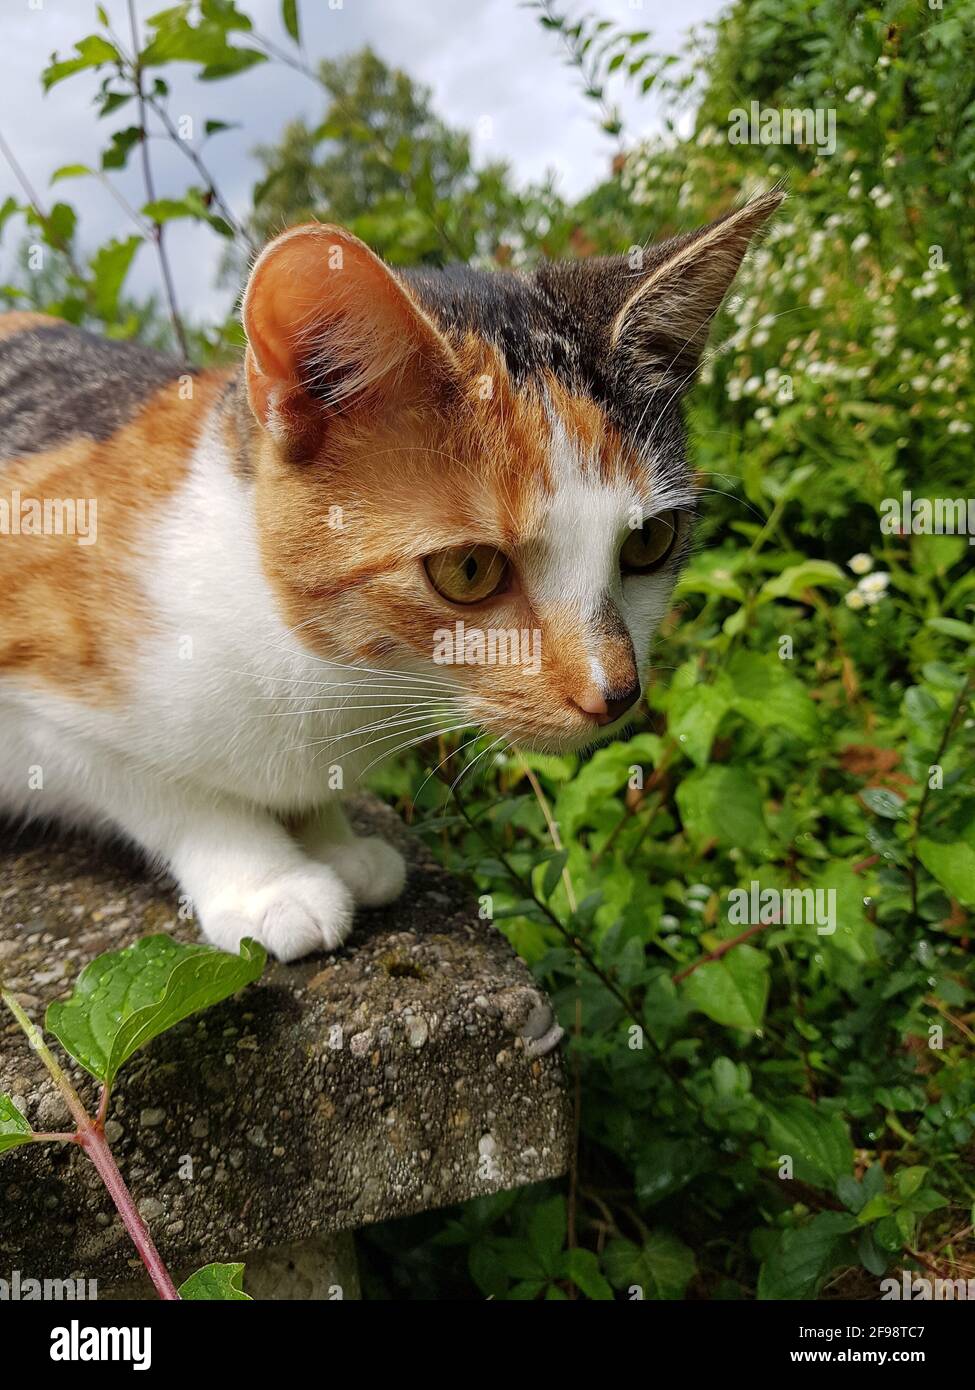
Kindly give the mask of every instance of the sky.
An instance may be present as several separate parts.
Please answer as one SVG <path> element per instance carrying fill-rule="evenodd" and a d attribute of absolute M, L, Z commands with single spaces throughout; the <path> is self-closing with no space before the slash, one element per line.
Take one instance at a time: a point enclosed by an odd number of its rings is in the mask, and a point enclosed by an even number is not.
<path fill-rule="evenodd" d="M 402 68 L 432 90 L 434 108 L 442 120 L 472 132 L 475 161 L 503 159 L 519 181 L 539 180 L 553 170 L 562 195 L 577 197 L 606 176 L 615 143 L 599 131 L 592 106 L 581 93 L 578 73 L 566 68 L 558 38 L 542 28 L 535 13 L 517 0 L 299 0 L 306 56 L 335 58 L 369 43 L 386 62 Z M 0 130 L 44 204 L 63 196 L 79 210 L 81 248 L 90 250 L 109 237 L 130 235 L 133 227 L 111 191 L 94 180 L 77 179 L 49 188 L 52 171 L 67 164 L 94 164 L 112 129 L 133 123 L 127 109 L 100 123 L 90 105 L 98 80 L 91 72 L 75 76 L 43 94 L 38 75 L 53 53 L 70 57 L 75 40 L 97 29 L 94 0 L 0 0 Z M 170 68 L 173 115 L 191 115 L 198 131 L 209 116 L 241 125 L 214 138 L 205 149 L 221 190 L 236 213 L 246 212 L 258 170 L 253 146 L 276 140 L 289 119 L 320 120 L 325 94 L 305 77 L 279 65 L 265 64 L 215 84 L 198 82 L 186 64 Z M 167 230 L 179 303 L 196 320 L 223 317 L 233 292 L 215 284 L 223 248 L 218 237 L 192 223 L 172 223 Z M 557 7 L 572 16 L 595 13 L 629 29 L 650 29 L 657 51 L 678 51 L 688 28 L 715 17 L 722 0 L 563 0 Z M 614 94 L 622 111 L 628 141 L 660 129 L 661 111 L 654 101 L 621 84 Z M 152 143 L 157 198 L 181 193 L 194 174 L 182 155 L 161 141 Z M 280 0 L 242 0 L 241 7 L 268 38 L 287 43 L 280 19 Z M 150 247 L 140 249 L 126 287 L 138 297 L 158 288 L 158 268 Z M 139 161 L 133 157 L 130 169 L 112 176 L 116 192 L 135 206 L 144 201 Z M 118 34 L 127 34 L 126 0 L 103 0 Z M 22 193 L 5 161 L 0 159 L 0 200 Z M 164 8 L 167 0 L 135 0 L 139 23 Z M 11 230 L 0 248 L 0 271 L 8 268 L 18 232 Z"/>

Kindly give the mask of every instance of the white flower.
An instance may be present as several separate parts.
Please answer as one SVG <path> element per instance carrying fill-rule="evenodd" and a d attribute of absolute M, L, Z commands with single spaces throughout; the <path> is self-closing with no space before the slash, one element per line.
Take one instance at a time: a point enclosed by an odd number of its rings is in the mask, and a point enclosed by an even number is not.
<path fill-rule="evenodd" d="M 826 292 L 823 287 L 817 286 L 810 291 L 809 300 L 811 307 L 817 308 L 821 306 L 825 300 L 826 296 Z"/>
<path fill-rule="evenodd" d="M 848 607 L 854 610 L 860 610 L 865 607 L 866 601 L 862 593 L 857 589 L 852 589 L 845 597 L 845 601 Z"/>
<path fill-rule="evenodd" d="M 856 236 L 851 243 L 851 250 L 855 253 L 859 253 L 866 249 L 870 242 L 870 238 L 868 234 L 864 232 Z"/>
<path fill-rule="evenodd" d="M 852 572 L 858 575 L 866 575 L 873 567 L 874 561 L 872 556 L 867 553 L 860 552 L 851 557 L 848 562 L 848 566 Z"/>
<path fill-rule="evenodd" d="M 860 580 L 857 587 L 867 604 L 873 605 L 880 602 L 885 596 L 890 580 L 890 575 L 885 572 L 878 571 L 868 574 Z"/>
<path fill-rule="evenodd" d="M 972 432 L 972 426 L 969 422 L 953 419 L 947 424 L 947 433 L 952 434 L 967 434 Z"/>

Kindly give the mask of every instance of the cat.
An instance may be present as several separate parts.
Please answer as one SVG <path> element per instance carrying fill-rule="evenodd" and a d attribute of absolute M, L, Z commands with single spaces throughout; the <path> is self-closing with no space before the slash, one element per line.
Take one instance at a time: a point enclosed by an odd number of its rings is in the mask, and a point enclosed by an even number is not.
<path fill-rule="evenodd" d="M 404 859 L 382 839 L 353 837 L 339 799 L 379 758 L 443 732 L 482 726 L 496 743 L 578 749 L 617 732 L 641 694 L 640 675 L 687 549 L 697 497 L 681 422 L 681 396 L 695 374 L 709 326 L 750 244 L 782 199 L 778 191 L 756 198 L 704 228 L 622 256 L 540 264 L 533 272 L 390 268 L 349 231 L 315 222 L 283 232 L 256 258 L 241 307 L 246 349 L 241 368 L 192 369 L 128 342 L 102 340 L 50 317 L 14 312 L 0 319 L 0 812 L 123 834 L 174 875 L 209 941 L 231 951 L 250 935 L 283 961 L 339 946 L 350 934 L 355 905 L 391 903 L 404 889 Z M 519 661 L 526 635 L 537 661 Z"/>

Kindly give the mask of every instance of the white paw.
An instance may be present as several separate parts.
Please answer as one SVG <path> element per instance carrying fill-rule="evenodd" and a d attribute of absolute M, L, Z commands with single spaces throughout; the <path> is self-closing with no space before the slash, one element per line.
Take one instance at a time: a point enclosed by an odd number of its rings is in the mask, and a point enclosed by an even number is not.
<path fill-rule="evenodd" d="M 379 837 L 367 837 L 318 848 L 318 857 L 330 866 L 352 893 L 356 903 L 368 907 L 390 903 L 401 895 L 406 880 L 406 863 L 399 851 Z"/>
<path fill-rule="evenodd" d="M 318 951 L 335 949 L 343 943 L 351 931 L 354 906 L 351 894 L 336 872 L 323 865 L 309 864 L 305 867 L 281 872 L 268 882 L 243 894 L 228 894 L 215 901 L 203 916 L 203 933 L 214 944 L 226 950 L 238 951 L 241 938 L 249 936 L 263 944 L 272 955 L 283 961 L 291 961 Z"/>

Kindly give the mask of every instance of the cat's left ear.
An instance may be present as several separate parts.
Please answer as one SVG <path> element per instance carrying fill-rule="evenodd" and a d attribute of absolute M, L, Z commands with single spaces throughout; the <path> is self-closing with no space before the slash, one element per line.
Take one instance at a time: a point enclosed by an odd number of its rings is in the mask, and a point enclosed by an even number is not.
<path fill-rule="evenodd" d="M 288 230 L 269 244 L 255 263 L 242 304 L 242 319 L 248 342 L 245 367 L 248 395 L 254 414 L 279 442 L 296 455 L 313 448 L 334 412 L 352 410 L 365 399 L 375 409 L 410 394 L 418 396 L 445 380 L 452 370 L 453 354 L 449 344 L 390 269 L 358 238 L 339 226 L 310 223 Z"/>
<path fill-rule="evenodd" d="M 749 246 L 784 199 L 784 192 L 777 190 L 754 199 L 702 229 L 650 248 L 648 270 L 616 315 L 610 329 L 610 346 L 622 375 L 638 382 L 643 390 L 669 389 L 677 393 L 693 380 L 713 320 L 739 268 Z"/>

